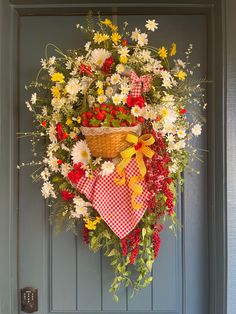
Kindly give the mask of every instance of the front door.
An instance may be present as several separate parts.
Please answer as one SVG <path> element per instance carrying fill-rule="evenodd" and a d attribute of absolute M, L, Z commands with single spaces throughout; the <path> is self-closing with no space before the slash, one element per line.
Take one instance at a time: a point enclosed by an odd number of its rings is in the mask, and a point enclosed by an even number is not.
<path fill-rule="evenodd" d="M 204 156 L 204 163 L 198 162 L 190 165 L 195 169 L 200 170 L 200 175 L 185 174 L 185 192 L 179 196 L 177 212 L 183 226 L 175 238 L 168 229 L 162 235 L 162 245 L 159 257 L 153 269 L 154 282 L 130 300 L 126 288 L 120 290 L 120 300 L 118 304 L 114 302 L 108 291 L 113 275 L 108 259 L 103 257 L 102 253 L 92 254 L 81 240 L 70 233 L 64 232 L 56 236 L 48 222 L 48 209 L 41 195 L 39 184 L 33 184 L 30 175 L 35 169 L 29 168 L 20 171 L 19 180 L 19 288 L 30 286 L 38 289 L 38 313 L 43 314 L 53 313 L 58 314 L 86 313 L 90 314 L 106 312 L 110 314 L 126 312 L 130 313 L 187 314 L 208 314 L 208 229 L 207 184 L 207 156 Z M 36 77 L 40 59 L 44 57 L 44 48 L 47 43 L 53 43 L 62 49 L 77 48 L 84 42 L 84 38 L 76 28 L 76 24 L 85 24 L 86 20 L 85 16 L 21 16 L 19 22 L 20 42 L 19 75 L 20 105 L 19 112 L 20 132 L 32 130 L 32 123 L 31 116 L 24 103 L 30 95 L 23 87 Z M 151 39 L 156 46 L 166 45 L 170 46 L 174 40 L 177 44 L 179 56 L 183 58 L 183 53 L 187 48 L 189 43 L 193 44 L 193 63 L 201 63 L 200 77 L 206 76 L 207 68 L 207 24 L 206 17 L 202 15 L 155 15 L 154 11 L 152 15 L 119 15 L 114 17 L 119 24 L 127 20 L 131 29 L 138 25 L 143 26 L 146 20 L 155 18 L 159 22 L 160 28 Z M 26 139 L 22 139 L 19 146 L 20 162 L 29 162 L 32 156 L 30 142 Z M 196 143 L 199 148 L 207 149 L 207 129 Z"/>

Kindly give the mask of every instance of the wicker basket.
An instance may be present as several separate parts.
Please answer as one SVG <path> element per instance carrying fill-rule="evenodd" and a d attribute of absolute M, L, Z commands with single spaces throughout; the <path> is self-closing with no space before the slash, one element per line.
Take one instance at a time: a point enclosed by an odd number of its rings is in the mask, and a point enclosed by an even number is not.
<path fill-rule="evenodd" d="M 128 133 L 131 133 L 139 135 L 141 134 L 141 127 L 142 126 L 138 125 L 133 127 L 121 127 L 117 128 L 113 127 L 101 127 L 97 128 L 87 127 L 81 127 L 81 131 L 85 138 L 90 150 L 93 157 L 114 158 L 118 156 L 120 152 L 126 148 L 131 145 L 126 141 L 126 137 Z"/>

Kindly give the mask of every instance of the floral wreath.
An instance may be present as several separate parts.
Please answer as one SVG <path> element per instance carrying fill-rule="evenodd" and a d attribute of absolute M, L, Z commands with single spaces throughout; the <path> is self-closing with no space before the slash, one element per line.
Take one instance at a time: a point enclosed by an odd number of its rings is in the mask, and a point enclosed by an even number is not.
<path fill-rule="evenodd" d="M 173 231 L 176 224 L 176 214 L 174 210 L 177 194 L 177 186 L 183 183 L 182 174 L 190 157 L 198 157 L 198 150 L 190 145 L 192 137 L 201 135 L 203 121 L 200 110 L 205 109 L 203 90 L 199 81 L 193 80 L 193 71 L 201 65 L 190 66 L 191 44 L 185 53 L 185 61 L 176 58 L 176 46 L 174 42 L 169 49 L 163 46 L 156 48 L 148 44 L 148 32 L 154 32 L 159 26 L 155 20 L 146 20 L 146 34 L 137 28 L 131 32 L 127 31 L 128 23 L 124 23 L 122 32 L 108 19 L 99 19 L 96 30 L 92 25 L 93 19 L 88 17 L 88 27 L 76 25 L 90 37 L 84 47 L 63 53 L 59 48 L 50 44 L 46 47 L 54 46 L 57 55 L 41 59 L 42 66 L 35 82 L 30 84 L 35 90 L 26 105 L 33 114 L 36 131 L 23 134 L 32 136 L 33 150 L 36 158 L 27 165 L 39 166 L 33 176 L 33 180 L 43 180 L 42 195 L 50 200 L 50 219 L 58 230 L 63 224 L 68 229 L 79 235 L 78 225 L 82 225 L 82 238 L 93 252 L 103 248 L 106 256 L 110 257 L 115 275 L 110 291 L 118 302 L 117 292 L 122 284 L 131 285 L 135 291 L 147 286 L 152 280 L 151 274 L 153 262 L 158 256 L 161 241 L 160 234 L 165 221 L 169 220 L 169 228 Z M 36 152 L 36 145 L 41 139 L 46 139 L 42 155 Z"/>

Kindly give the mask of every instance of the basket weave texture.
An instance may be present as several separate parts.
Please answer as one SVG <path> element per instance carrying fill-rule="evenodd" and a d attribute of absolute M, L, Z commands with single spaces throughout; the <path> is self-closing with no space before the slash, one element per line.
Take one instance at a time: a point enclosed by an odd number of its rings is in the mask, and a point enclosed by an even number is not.
<path fill-rule="evenodd" d="M 121 127 L 117 128 L 113 127 L 101 127 L 97 128 L 81 127 L 81 131 L 85 138 L 90 150 L 93 157 L 114 158 L 118 156 L 120 152 L 126 148 L 131 145 L 126 140 L 127 135 L 130 133 L 138 135 L 142 134 L 141 133 L 141 127 L 142 126 L 138 125 L 133 127 Z"/>

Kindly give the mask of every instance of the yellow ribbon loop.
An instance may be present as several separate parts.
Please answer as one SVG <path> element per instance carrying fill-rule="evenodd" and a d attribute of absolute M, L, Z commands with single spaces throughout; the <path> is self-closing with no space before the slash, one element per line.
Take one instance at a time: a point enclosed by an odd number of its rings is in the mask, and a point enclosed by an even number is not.
<path fill-rule="evenodd" d="M 149 158 L 152 158 L 155 152 L 149 147 L 147 146 L 153 145 L 155 141 L 154 137 L 150 134 L 145 134 L 139 137 L 133 134 L 127 134 L 126 141 L 135 145 L 130 147 L 121 152 L 122 161 L 117 165 L 117 172 L 121 177 L 124 170 L 129 163 L 131 159 L 135 154 L 138 167 L 142 177 L 144 177 L 146 173 L 146 167 L 143 159 L 143 155 Z"/>
<path fill-rule="evenodd" d="M 154 137 L 150 134 L 145 134 L 139 137 L 133 134 L 128 134 L 125 140 L 134 145 L 128 148 L 121 152 L 121 157 L 123 158 L 116 168 L 119 178 L 115 178 L 115 183 L 119 185 L 125 184 L 125 174 L 124 170 L 128 165 L 132 157 L 135 155 L 138 168 L 140 172 L 141 176 L 132 176 L 129 181 L 128 185 L 132 192 L 131 202 L 134 209 L 140 209 L 142 206 L 142 204 L 135 201 L 136 197 L 142 194 L 142 187 L 140 184 L 146 174 L 146 167 L 143 158 L 145 156 L 149 158 L 152 158 L 155 152 L 148 146 L 152 145 L 155 141 Z"/>

